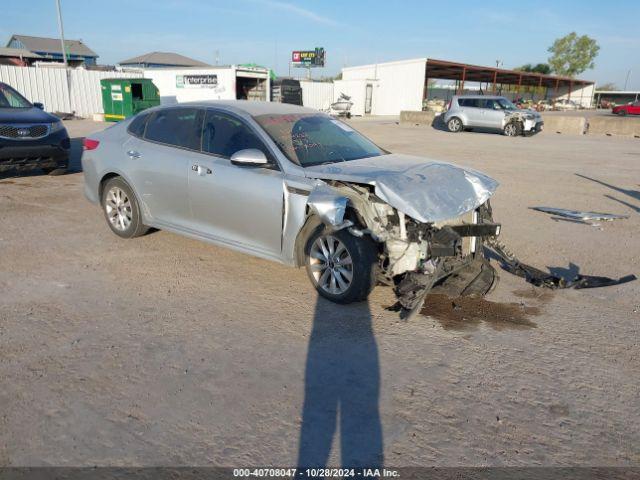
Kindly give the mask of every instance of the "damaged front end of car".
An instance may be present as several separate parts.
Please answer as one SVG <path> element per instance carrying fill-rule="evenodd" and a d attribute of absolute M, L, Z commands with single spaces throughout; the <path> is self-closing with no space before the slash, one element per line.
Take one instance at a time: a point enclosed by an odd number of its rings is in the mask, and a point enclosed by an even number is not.
<path fill-rule="evenodd" d="M 403 177 L 378 175 L 370 182 L 362 183 L 333 179 L 320 180 L 310 194 L 307 202 L 311 214 L 317 216 L 331 232 L 346 229 L 356 237 L 369 236 L 379 247 L 378 281 L 393 287 L 397 298 L 395 308 L 406 314 L 417 311 L 432 288 L 437 285 L 441 287 L 450 280 L 459 295 L 463 292 L 484 295 L 495 283 L 495 271 L 484 259 L 482 250 L 483 238 L 499 236 L 501 226 L 493 222 L 488 200 L 498 186 L 496 181 L 477 172 L 445 164 L 431 163 L 404 172 Z"/>
<path fill-rule="evenodd" d="M 529 135 L 542 130 L 544 123 L 539 113 L 531 110 L 506 110 L 503 122 L 503 130 L 508 136 Z"/>
<path fill-rule="evenodd" d="M 419 311 L 429 291 L 437 290 L 450 296 L 485 295 L 496 285 L 498 274 L 485 257 L 485 249 L 491 251 L 504 270 L 521 277 L 534 286 L 556 289 L 567 288 L 590 288 L 615 285 L 635 280 L 634 274 L 617 279 L 580 275 L 573 279 L 564 279 L 521 262 L 499 239 L 501 225 L 493 221 L 490 199 L 498 185 L 496 181 L 476 171 L 438 162 L 414 163 L 410 157 L 396 156 L 393 160 L 394 171 L 401 170 L 403 175 L 389 174 L 388 170 L 362 165 L 326 168 L 316 174 L 316 183 L 307 200 L 308 216 L 317 219 L 330 231 L 346 230 L 355 237 L 369 236 L 378 247 L 377 281 L 393 287 L 398 302 L 390 308 L 399 311 L 404 318 Z"/>

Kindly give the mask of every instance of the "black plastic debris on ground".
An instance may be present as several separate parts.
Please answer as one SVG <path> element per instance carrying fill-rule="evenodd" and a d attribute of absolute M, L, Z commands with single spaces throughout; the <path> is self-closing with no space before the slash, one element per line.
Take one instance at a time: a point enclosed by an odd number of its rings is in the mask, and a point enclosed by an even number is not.
<path fill-rule="evenodd" d="M 498 258 L 503 269 L 524 279 L 535 286 L 556 289 L 564 289 L 569 288 L 580 289 L 604 287 L 618 285 L 633 281 L 638 278 L 633 274 L 624 276 L 616 279 L 602 276 L 594 276 L 578 274 L 571 280 L 566 279 L 541 270 L 520 261 L 512 254 L 506 250 L 502 244 L 498 242 L 492 242 L 489 246 Z"/>

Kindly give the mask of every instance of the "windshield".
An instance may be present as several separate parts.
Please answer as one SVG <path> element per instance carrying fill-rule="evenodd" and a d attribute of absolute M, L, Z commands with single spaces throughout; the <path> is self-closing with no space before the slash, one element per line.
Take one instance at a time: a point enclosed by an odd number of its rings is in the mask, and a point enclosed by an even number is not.
<path fill-rule="evenodd" d="M 0 108 L 31 108 L 32 104 L 16 91 L 12 88 L 7 85 L 0 84 Z"/>
<path fill-rule="evenodd" d="M 496 99 L 496 101 L 500 107 L 501 108 L 505 110 L 517 110 L 517 108 L 513 103 L 508 100 L 504 98 L 498 98 L 500 99 Z"/>
<path fill-rule="evenodd" d="M 321 114 L 306 113 L 304 114 L 270 114 L 255 116 L 256 120 L 288 158 L 293 162 L 304 167 L 326 163 L 333 163 L 383 155 L 387 152 L 377 146 L 372 142 L 343 122 Z"/>

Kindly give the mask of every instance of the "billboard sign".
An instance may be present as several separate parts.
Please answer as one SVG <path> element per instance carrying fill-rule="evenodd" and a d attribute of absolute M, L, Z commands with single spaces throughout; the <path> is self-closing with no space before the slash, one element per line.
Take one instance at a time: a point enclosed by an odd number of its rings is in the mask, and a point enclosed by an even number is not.
<path fill-rule="evenodd" d="M 324 48 L 316 48 L 315 50 L 297 51 L 293 51 L 291 60 L 294 67 L 303 67 L 307 68 L 314 67 L 325 67 L 325 52 Z"/>

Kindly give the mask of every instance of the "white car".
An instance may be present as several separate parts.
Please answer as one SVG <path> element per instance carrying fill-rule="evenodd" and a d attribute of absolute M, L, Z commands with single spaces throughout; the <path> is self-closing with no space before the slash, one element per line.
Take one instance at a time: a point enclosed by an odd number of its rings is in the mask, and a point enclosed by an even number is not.
<path fill-rule="evenodd" d="M 561 99 L 554 102 L 553 107 L 556 110 L 566 111 L 571 110 L 578 110 L 579 108 L 578 104 L 571 100 L 563 99 Z"/>

